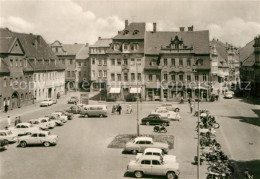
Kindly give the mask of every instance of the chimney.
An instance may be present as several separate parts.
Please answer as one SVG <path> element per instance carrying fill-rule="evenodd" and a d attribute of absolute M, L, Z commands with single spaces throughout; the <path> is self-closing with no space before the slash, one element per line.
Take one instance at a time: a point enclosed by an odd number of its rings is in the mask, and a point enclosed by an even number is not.
<path fill-rule="evenodd" d="M 38 43 L 39 43 L 40 45 L 41 41 L 40 35 L 38 35 L 36 36 L 37 42 Z"/>
<path fill-rule="evenodd" d="M 185 27 L 180 27 L 180 31 L 184 31 L 185 29 Z"/>
<path fill-rule="evenodd" d="M 188 31 L 193 31 L 193 25 L 190 27 L 188 27 Z"/>
<path fill-rule="evenodd" d="M 153 23 L 153 33 L 157 32 L 156 31 L 156 23 Z"/>
<path fill-rule="evenodd" d="M 101 40 L 101 37 L 98 37 L 98 40 Z"/>
<path fill-rule="evenodd" d="M 128 27 L 128 20 L 125 20 L 125 28 Z"/>

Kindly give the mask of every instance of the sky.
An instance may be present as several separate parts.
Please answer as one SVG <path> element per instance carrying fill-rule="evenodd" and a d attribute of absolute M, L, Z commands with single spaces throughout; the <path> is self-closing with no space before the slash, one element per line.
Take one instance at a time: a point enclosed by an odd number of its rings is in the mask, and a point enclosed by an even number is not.
<path fill-rule="evenodd" d="M 178 31 L 180 26 L 187 27 L 193 25 L 195 30 L 209 30 L 210 34 L 210 39 L 214 38 L 222 41 L 227 42 L 239 47 L 242 47 L 252 40 L 255 36 L 260 35 L 260 0 L 201 0 L 145 0 L 86 0 L 82 1 L 72 0 L 0 0 L 0 27 L 7 27 L 11 30 L 18 32 L 30 33 L 42 35 L 45 40 L 49 43 L 58 40 L 64 44 L 71 43 L 86 43 L 93 44 L 99 37 L 106 38 L 111 38 L 116 35 L 118 31 L 123 29 L 125 19 L 129 19 L 129 23 L 134 22 L 146 22 L 146 26 L 147 30 L 152 30 L 152 23 L 157 22 L 157 31 Z"/>

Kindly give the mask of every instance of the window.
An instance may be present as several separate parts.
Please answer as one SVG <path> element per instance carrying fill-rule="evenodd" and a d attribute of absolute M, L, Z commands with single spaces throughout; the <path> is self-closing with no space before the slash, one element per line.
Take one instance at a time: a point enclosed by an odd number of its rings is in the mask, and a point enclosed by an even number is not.
<path fill-rule="evenodd" d="M 123 44 L 123 50 L 126 51 L 128 50 L 128 45 L 127 44 Z"/>
<path fill-rule="evenodd" d="M 189 73 L 187 76 L 187 81 L 191 81 L 191 75 Z"/>
<path fill-rule="evenodd" d="M 73 63 L 73 60 L 71 58 L 70 60 L 70 65 L 74 64 Z"/>
<path fill-rule="evenodd" d="M 23 60 L 21 58 L 20 63 L 20 67 L 24 66 L 23 65 Z"/>
<path fill-rule="evenodd" d="M 84 66 L 87 66 L 87 64 L 88 63 L 84 62 Z"/>
<path fill-rule="evenodd" d="M 183 75 L 179 75 L 179 81 L 183 81 Z"/>
<path fill-rule="evenodd" d="M 160 77 L 161 79 L 160 75 L 156 75 L 156 80 L 159 81 L 160 81 Z"/>
<path fill-rule="evenodd" d="M 128 73 L 124 73 L 124 81 L 128 81 Z"/>
<path fill-rule="evenodd" d="M 146 144 L 152 144 L 152 142 L 150 141 L 146 141 Z"/>
<path fill-rule="evenodd" d="M 41 133 L 40 132 L 39 137 L 46 137 L 46 135 Z"/>
<path fill-rule="evenodd" d="M 14 60 L 10 59 L 10 64 L 11 68 L 13 65 L 13 61 Z"/>
<path fill-rule="evenodd" d="M 111 59 L 111 65 L 113 65 L 114 67 L 115 63 L 115 59 Z"/>
<path fill-rule="evenodd" d="M 117 74 L 117 80 L 120 81 L 121 81 L 121 74 Z"/>
<path fill-rule="evenodd" d="M 17 68 L 18 64 L 18 59 L 16 59 L 16 65 L 15 65 Z"/>
<path fill-rule="evenodd" d="M 137 79 L 139 80 L 137 81 L 141 81 L 141 73 L 138 73 Z"/>
<path fill-rule="evenodd" d="M 111 81 L 115 81 L 115 74 L 113 73 L 111 73 Z"/>
<path fill-rule="evenodd" d="M 102 70 L 99 70 L 98 73 L 98 77 L 102 77 Z"/>
<path fill-rule="evenodd" d="M 195 77 L 195 81 L 199 81 L 199 77 L 196 73 Z"/>
<path fill-rule="evenodd" d="M 35 133 L 30 136 L 32 137 L 37 137 L 37 132 L 35 135 Z"/>
<path fill-rule="evenodd" d="M 137 59 L 137 63 L 136 61 L 137 65 L 141 65 L 141 59 Z"/>
<path fill-rule="evenodd" d="M 78 62 L 78 66 L 81 67 L 81 62 Z"/>
<path fill-rule="evenodd" d="M 120 67 L 121 63 L 121 59 L 117 59 L 117 65 L 119 65 Z"/>
<path fill-rule="evenodd" d="M 171 59 L 172 66 L 175 66 L 175 59 L 173 59 L 175 58 Z"/>
<path fill-rule="evenodd" d="M 134 81 L 135 79 L 135 73 L 131 73 L 131 80 Z"/>
<path fill-rule="evenodd" d="M 167 82 L 168 76 L 167 74 L 166 74 L 164 74 L 164 80 L 166 80 Z"/>
<path fill-rule="evenodd" d="M 107 71 L 105 69 L 103 72 L 103 77 L 107 77 Z"/>
<path fill-rule="evenodd" d="M 130 65 L 135 65 L 135 59 L 132 58 L 131 61 Z"/>
<path fill-rule="evenodd" d="M 167 66 L 167 58 L 165 58 L 164 61 L 164 66 Z"/>
<path fill-rule="evenodd" d="M 102 59 L 99 59 L 98 62 L 99 62 L 98 65 L 102 65 Z"/>
<path fill-rule="evenodd" d="M 148 80 L 151 81 L 152 81 L 152 74 L 149 74 L 148 76 Z"/>
<path fill-rule="evenodd" d="M 104 59 L 104 64 L 106 67 L 107 63 L 107 59 Z"/>
<path fill-rule="evenodd" d="M 173 81 L 175 81 L 175 75 L 171 75 L 172 82 Z"/>
<path fill-rule="evenodd" d="M 187 66 L 191 66 L 191 59 L 189 57 L 187 60 Z"/>
<path fill-rule="evenodd" d="M 203 81 L 207 81 L 207 75 L 205 74 L 203 74 Z"/>
<path fill-rule="evenodd" d="M 8 79 L 4 78 L 4 87 L 8 86 L 7 85 L 7 80 Z"/>
<path fill-rule="evenodd" d="M 151 161 L 149 160 L 145 160 L 141 161 L 141 164 L 146 165 L 150 165 L 151 163 Z"/>
<path fill-rule="evenodd" d="M 95 58 L 92 58 L 92 63 L 94 66 L 95 62 Z"/>
<path fill-rule="evenodd" d="M 124 65 L 128 65 L 128 59 L 124 59 L 124 63 L 123 61 Z"/>
<path fill-rule="evenodd" d="M 198 67 L 199 66 L 203 66 L 203 60 L 201 59 L 200 58 L 197 62 Z"/>
<path fill-rule="evenodd" d="M 134 51 L 139 49 L 139 45 L 137 44 L 133 44 L 133 49 Z"/>
<path fill-rule="evenodd" d="M 183 66 L 183 59 L 179 59 L 179 66 Z"/>
<path fill-rule="evenodd" d="M 152 160 L 152 165 L 160 165 L 160 162 L 157 160 Z"/>
<path fill-rule="evenodd" d="M 119 50 L 120 47 L 119 44 L 114 44 L 114 50 Z"/>
<path fill-rule="evenodd" d="M 95 70 L 92 70 L 92 77 L 95 78 Z"/>

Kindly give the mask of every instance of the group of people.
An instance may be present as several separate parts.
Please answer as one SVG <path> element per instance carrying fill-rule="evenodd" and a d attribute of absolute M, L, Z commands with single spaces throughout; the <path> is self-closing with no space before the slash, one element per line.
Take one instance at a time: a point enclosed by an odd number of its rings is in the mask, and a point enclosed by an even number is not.
<path fill-rule="evenodd" d="M 116 113 L 117 112 L 118 112 L 120 116 L 121 114 L 122 108 L 120 104 L 116 104 L 118 105 L 113 105 L 112 110 L 112 114 Z"/>
<path fill-rule="evenodd" d="M 21 116 L 18 116 L 15 118 L 14 125 L 15 126 L 20 123 L 22 123 L 21 118 Z M 11 125 L 11 118 L 12 117 L 8 116 L 7 121 L 8 125 L 7 127 L 8 129 Z"/>

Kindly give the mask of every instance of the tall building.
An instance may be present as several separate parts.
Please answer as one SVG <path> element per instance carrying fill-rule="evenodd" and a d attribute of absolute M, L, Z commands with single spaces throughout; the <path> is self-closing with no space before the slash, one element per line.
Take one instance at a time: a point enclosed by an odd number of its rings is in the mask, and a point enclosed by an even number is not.
<path fill-rule="evenodd" d="M 15 108 L 30 104 L 36 101 L 40 101 L 48 97 L 55 98 L 63 94 L 64 92 L 64 85 L 65 79 L 64 68 L 58 61 L 57 57 L 42 37 L 38 35 L 29 34 L 13 32 L 6 28 L 0 28 L 0 40 L 1 72 L 0 70 L 2 84 L 0 88 L 1 94 L 1 106 L 2 108 L 4 99 L 10 100 L 10 108 Z"/>
<path fill-rule="evenodd" d="M 249 85 L 242 85 L 242 88 L 245 90 L 243 91 L 249 93 L 249 95 L 260 97 L 260 36 L 256 37 L 255 38 L 255 39 L 248 43 L 245 47 L 241 48 L 239 52 L 240 52 L 241 70 L 241 83 L 249 83 Z"/>

